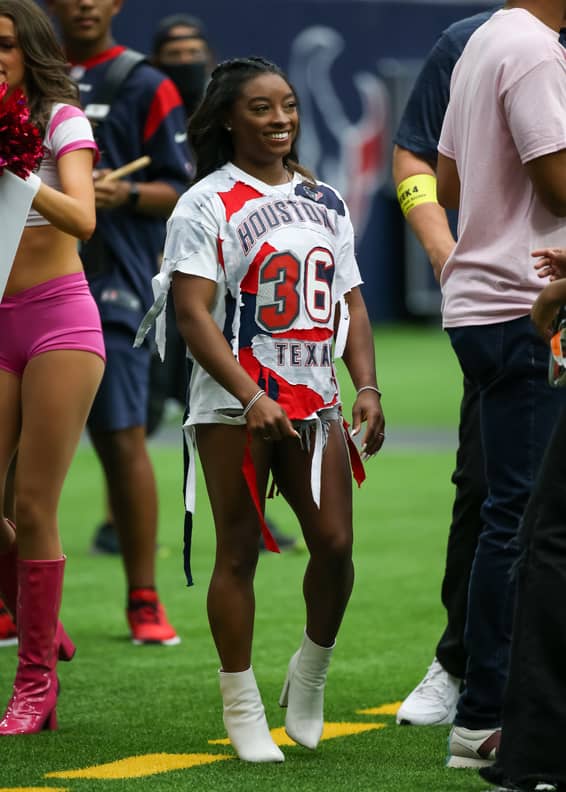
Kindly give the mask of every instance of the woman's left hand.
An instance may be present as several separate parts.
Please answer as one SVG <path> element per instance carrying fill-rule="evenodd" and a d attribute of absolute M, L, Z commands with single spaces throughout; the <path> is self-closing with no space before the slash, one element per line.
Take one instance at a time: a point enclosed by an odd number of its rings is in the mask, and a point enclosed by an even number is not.
<path fill-rule="evenodd" d="M 351 434 L 354 438 L 362 429 L 362 422 L 367 423 L 361 446 L 361 457 L 363 462 L 381 450 L 385 437 L 385 421 L 381 406 L 380 394 L 372 389 L 361 390 L 357 396 L 352 409 L 352 427 Z"/>

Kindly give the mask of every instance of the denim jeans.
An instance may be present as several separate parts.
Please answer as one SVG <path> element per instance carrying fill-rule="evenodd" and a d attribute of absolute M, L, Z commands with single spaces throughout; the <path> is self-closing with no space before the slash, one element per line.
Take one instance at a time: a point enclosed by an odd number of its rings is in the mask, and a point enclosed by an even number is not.
<path fill-rule="evenodd" d="M 442 602 L 447 612 L 447 623 L 436 649 L 436 656 L 443 668 L 453 676 L 464 679 L 467 660 L 464 639 L 468 600 L 469 581 L 478 540 L 483 525 L 480 512 L 482 504 L 487 496 L 480 428 L 480 389 L 464 378 L 463 396 L 460 411 L 458 448 L 452 482 L 456 486 L 447 547 L 445 571 L 442 584 Z"/>
<path fill-rule="evenodd" d="M 455 724 L 472 729 L 494 728 L 500 725 L 503 694 L 507 678 L 514 594 L 510 570 L 517 556 L 516 534 L 548 440 L 566 396 L 563 390 L 551 388 L 547 383 L 548 348 L 535 332 L 529 316 L 492 325 L 451 328 L 447 331 L 465 377 L 480 390 L 480 425 L 488 493 L 481 509 L 483 527 L 478 543 L 471 572 L 465 638 L 468 660 L 463 690 L 458 705 Z"/>

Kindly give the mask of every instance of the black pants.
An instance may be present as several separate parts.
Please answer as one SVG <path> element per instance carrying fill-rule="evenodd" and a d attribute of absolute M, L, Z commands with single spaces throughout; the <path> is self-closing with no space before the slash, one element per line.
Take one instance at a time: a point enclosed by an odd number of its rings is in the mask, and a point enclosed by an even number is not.
<path fill-rule="evenodd" d="M 464 389 L 460 412 L 459 435 L 459 445 L 456 458 L 456 468 L 452 477 L 452 482 L 456 488 L 447 548 L 446 564 L 441 593 L 442 601 L 447 613 L 447 625 L 436 648 L 436 655 L 443 668 L 457 678 L 464 678 L 467 656 L 464 647 L 464 633 L 467 610 L 469 579 L 478 539 L 482 526 L 480 515 L 481 506 L 487 495 L 487 491 L 481 441 L 479 401 L 479 389 L 464 378 Z"/>
<path fill-rule="evenodd" d="M 566 784 L 566 753 L 565 746 L 566 724 L 566 409 L 558 420 L 524 516 L 518 537 L 520 556 L 515 569 L 516 585 L 515 612 L 508 682 L 504 702 L 502 742 L 497 764 L 506 778 L 516 781 L 538 780 Z"/>

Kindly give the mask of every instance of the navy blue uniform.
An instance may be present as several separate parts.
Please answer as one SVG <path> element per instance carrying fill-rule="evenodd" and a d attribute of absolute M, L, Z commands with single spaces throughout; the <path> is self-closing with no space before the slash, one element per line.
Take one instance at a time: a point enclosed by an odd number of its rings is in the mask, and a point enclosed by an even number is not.
<path fill-rule="evenodd" d="M 142 317 L 153 301 L 151 279 L 158 269 L 165 235 L 165 218 L 138 213 L 134 207 L 127 204 L 113 210 L 98 210 L 96 235 L 83 247 L 82 254 L 91 289 L 100 310 L 108 353 L 107 370 L 89 418 L 89 427 L 95 430 L 112 431 L 146 423 L 150 349 L 132 350 L 133 338 Z M 83 106 L 93 123 L 101 154 L 100 168 L 115 169 L 144 155 L 151 157 L 151 165 L 130 177 L 139 183 L 158 181 L 171 185 L 179 195 L 187 189 L 189 178 L 189 155 L 186 137 L 186 119 L 181 99 L 173 83 L 161 73 L 145 62 L 136 65 L 121 86 L 106 117 L 100 118 L 97 96 L 110 66 L 126 48 L 116 46 L 82 64 L 74 64 L 72 74 L 79 84 Z"/>
<path fill-rule="evenodd" d="M 434 164 L 437 159 L 437 147 L 449 98 L 450 82 L 453 69 L 472 33 L 486 21 L 498 9 L 494 8 L 456 22 L 444 31 L 430 52 L 416 80 L 394 139 L 395 144 Z"/>
<path fill-rule="evenodd" d="M 488 10 L 455 22 L 444 31 L 428 55 L 414 85 L 393 142 L 435 165 L 437 158 L 437 147 L 446 110 L 448 104 L 452 71 L 470 37 L 500 6 Z M 566 45 L 566 30 L 561 30 L 561 44 Z"/>

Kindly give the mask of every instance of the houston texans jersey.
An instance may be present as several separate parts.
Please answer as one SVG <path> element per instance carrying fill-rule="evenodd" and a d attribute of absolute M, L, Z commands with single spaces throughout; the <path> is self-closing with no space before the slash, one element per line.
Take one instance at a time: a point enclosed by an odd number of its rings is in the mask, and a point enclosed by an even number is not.
<path fill-rule="evenodd" d="M 291 419 L 306 419 L 339 401 L 339 391 L 332 359 L 336 302 L 362 281 L 354 254 L 353 230 L 345 203 L 335 190 L 322 182 L 312 186 L 297 173 L 287 185 L 267 185 L 229 163 L 195 185 L 182 196 L 168 222 L 163 269 L 154 284 L 155 295 L 167 288 L 173 271 L 208 278 L 217 284 L 212 314 L 242 366 L 266 393 L 283 407 Z M 190 423 L 241 421 L 242 405 L 196 362 L 190 384 Z"/>

